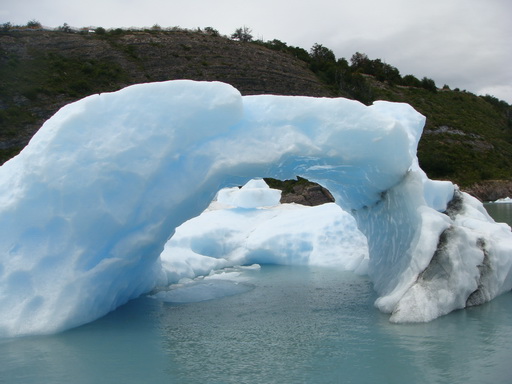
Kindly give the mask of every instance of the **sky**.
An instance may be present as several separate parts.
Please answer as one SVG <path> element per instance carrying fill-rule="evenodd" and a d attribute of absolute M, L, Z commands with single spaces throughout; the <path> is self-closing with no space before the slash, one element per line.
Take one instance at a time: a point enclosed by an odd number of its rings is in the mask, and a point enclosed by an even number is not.
<path fill-rule="evenodd" d="M 512 0 L 286 0 L 143 0 L 0 0 L 0 23 L 9 22 L 16 25 L 24 25 L 30 20 L 38 20 L 43 26 L 57 27 L 66 23 L 73 27 L 100 27 L 109 28 L 150 27 L 156 24 L 162 27 L 201 28 L 210 26 L 224 35 L 230 35 L 239 27 L 246 26 L 251 29 L 254 38 L 266 41 L 275 39 L 309 50 L 316 43 L 331 49 L 337 57 L 349 59 L 356 52 L 366 53 L 370 59 L 380 59 L 398 69 L 402 75 L 411 74 L 419 78 L 427 77 L 433 79 L 438 87 L 445 85 L 481 95 L 489 94 L 512 104 Z"/>

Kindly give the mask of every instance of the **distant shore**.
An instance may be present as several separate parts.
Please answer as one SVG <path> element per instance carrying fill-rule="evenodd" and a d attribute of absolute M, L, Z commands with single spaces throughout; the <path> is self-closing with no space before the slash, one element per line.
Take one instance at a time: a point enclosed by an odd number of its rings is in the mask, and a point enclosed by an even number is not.
<path fill-rule="evenodd" d="M 465 188 L 460 188 L 465 192 L 469 193 L 483 202 L 494 201 L 503 198 L 508 197 L 512 197 L 512 180 L 491 180 L 487 181 L 483 181 L 476 183 L 469 187 Z"/>

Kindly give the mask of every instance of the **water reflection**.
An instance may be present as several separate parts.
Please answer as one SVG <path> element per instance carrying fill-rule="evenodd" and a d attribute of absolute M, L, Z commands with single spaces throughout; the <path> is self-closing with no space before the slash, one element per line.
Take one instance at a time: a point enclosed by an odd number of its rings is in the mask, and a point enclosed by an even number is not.
<path fill-rule="evenodd" d="M 498 222 L 503 222 L 512 225 L 512 203 L 485 203 L 484 206 L 488 212 L 494 219 L 494 220 Z"/>
<path fill-rule="evenodd" d="M 426 324 L 397 325 L 389 323 L 388 316 L 378 312 L 372 304 L 375 297 L 368 280 L 361 277 L 308 269 L 268 266 L 262 269 L 259 279 L 262 283 L 253 291 L 235 298 L 228 298 L 213 302 L 167 308 L 162 319 L 165 343 L 175 373 L 185 382 L 202 382 L 206 370 L 210 382 L 294 382 L 352 382 L 356 383 L 377 382 L 402 383 L 482 383 L 491 378 L 498 383 L 507 383 L 512 373 L 507 362 L 512 349 L 506 341 L 511 338 L 510 316 L 512 312 L 511 294 L 504 295 L 488 305 L 457 312 Z"/>
<path fill-rule="evenodd" d="M 493 382 L 508 383 L 512 374 L 512 368 L 507 355 L 512 349 L 509 344 L 509 339 L 512 334 L 512 326 L 510 322 L 512 311 L 512 294 L 508 293 L 497 298 L 493 301 L 484 305 L 454 312 L 429 323 L 421 324 L 398 325 L 388 324 L 380 328 L 396 341 L 396 347 L 406 349 L 414 359 L 414 365 L 421 371 L 425 383 L 434 382 L 462 382 L 466 383 Z M 492 377 L 494 381 L 488 381 Z"/>
<path fill-rule="evenodd" d="M 135 300 L 97 321 L 57 335 L 0 340 L 0 382 L 13 383 L 188 383 L 411 383 L 509 383 L 512 376 L 512 293 L 507 293 L 484 305 L 455 312 L 425 324 L 398 325 L 389 323 L 388 316 L 379 312 L 373 305 L 375 294 L 368 279 L 354 274 L 318 268 L 265 266 L 259 271 L 248 271 L 248 276 L 253 278 L 254 289 L 244 293 L 211 301 L 174 305 L 147 298 Z M 512 205 L 499 204 L 498 210 L 512 211 Z"/>
<path fill-rule="evenodd" d="M 170 376 L 165 372 L 166 358 L 161 346 L 157 318 L 162 306 L 158 301 L 147 299 L 139 299 L 131 302 L 97 321 L 60 334 L 45 336 L 8 339 L 0 339 L 0 383 L 7 383 L 122 383 L 139 383 L 143 382 L 164 383 Z"/>

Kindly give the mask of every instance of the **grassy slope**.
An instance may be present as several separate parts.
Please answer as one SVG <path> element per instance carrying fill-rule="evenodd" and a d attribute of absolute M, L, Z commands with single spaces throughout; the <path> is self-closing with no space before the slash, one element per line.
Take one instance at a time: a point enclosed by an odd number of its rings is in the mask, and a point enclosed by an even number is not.
<path fill-rule="evenodd" d="M 54 50 L 35 49 L 31 47 L 18 53 L 5 51 L 0 45 L 0 141 L 4 144 L 0 146 L 0 164 L 18 153 L 44 121 L 65 104 L 94 93 L 117 90 L 120 83 L 126 82 L 129 76 L 118 63 L 102 58 L 97 59 L 91 58 L 67 57 Z"/>
<path fill-rule="evenodd" d="M 462 186 L 468 186 L 478 181 L 494 179 L 512 179 L 512 129 L 505 113 L 480 97 L 470 93 L 447 90 L 440 90 L 436 93 L 420 88 L 382 85 L 371 80 L 376 99 L 409 103 L 417 110 L 428 118 L 418 151 L 421 166 L 431 178 L 450 179 Z"/>

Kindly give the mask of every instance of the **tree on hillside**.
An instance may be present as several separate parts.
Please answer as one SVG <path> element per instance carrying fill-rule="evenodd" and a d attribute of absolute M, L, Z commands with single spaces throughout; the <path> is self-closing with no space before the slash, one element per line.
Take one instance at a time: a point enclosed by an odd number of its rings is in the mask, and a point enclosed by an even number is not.
<path fill-rule="evenodd" d="M 311 49 L 310 51 L 310 55 L 312 59 L 317 61 L 324 62 L 334 62 L 335 60 L 335 56 L 332 50 L 329 49 L 320 44 L 316 43 L 315 43 Z"/>
<path fill-rule="evenodd" d="M 62 32 L 69 33 L 73 32 L 72 28 L 66 23 L 62 24 L 64 25 L 58 27 L 57 30 Z"/>
<path fill-rule="evenodd" d="M 406 86 L 408 86 L 420 88 L 422 85 L 421 81 L 413 75 L 408 74 L 410 75 L 405 75 L 402 80 L 402 84 Z"/>
<path fill-rule="evenodd" d="M 252 41 L 253 38 L 251 29 L 245 26 L 242 27 L 237 29 L 236 30 L 231 36 L 232 39 L 237 40 L 243 42 L 248 42 Z"/>
<path fill-rule="evenodd" d="M 336 65 L 335 56 L 332 50 L 329 49 L 320 44 L 315 43 L 310 51 L 311 62 L 310 60 L 310 69 L 321 79 L 328 84 L 334 84 L 336 80 Z"/>
<path fill-rule="evenodd" d="M 498 99 L 497 97 L 487 94 L 484 96 L 479 96 L 487 102 L 491 104 L 496 108 L 501 111 L 505 112 L 508 118 L 509 122 L 512 122 L 512 111 L 511 107 L 506 101 Z"/>
<path fill-rule="evenodd" d="M 266 42 L 265 45 L 266 46 L 271 49 L 279 51 L 286 51 L 289 49 L 288 48 L 287 44 L 277 39 L 274 39 L 274 40 Z"/>
<path fill-rule="evenodd" d="M 34 29 L 38 29 L 42 28 L 42 26 L 40 22 L 34 19 L 33 19 L 29 21 L 26 26 L 29 28 Z"/>
<path fill-rule="evenodd" d="M 421 81 L 421 86 L 426 89 L 435 93 L 436 91 L 437 93 L 437 87 L 434 80 L 431 79 L 426 77 L 423 77 Z"/>
<path fill-rule="evenodd" d="M 351 57 L 351 63 L 352 71 L 372 75 L 379 81 L 383 82 L 385 81 L 390 84 L 400 84 L 402 80 L 400 73 L 398 69 L 384 62 L 380 59 L 370 60 L 366 54 L 357 52 Z"/>
<path fill-rule="evenodd" d="M 212 27 L 205 27 L 204 30 L 206 34 L 213 36 L 218 36 L 220 35 L 218 31 Z"/>
<path fill-rule="evenodd" d="M 350 61 L 352 67 L 360 67 L 364 66 L 365 63 L 369 61 L 369 59 L 367 55 L 363 53 L 357 52 L 351 57 Z"/>

